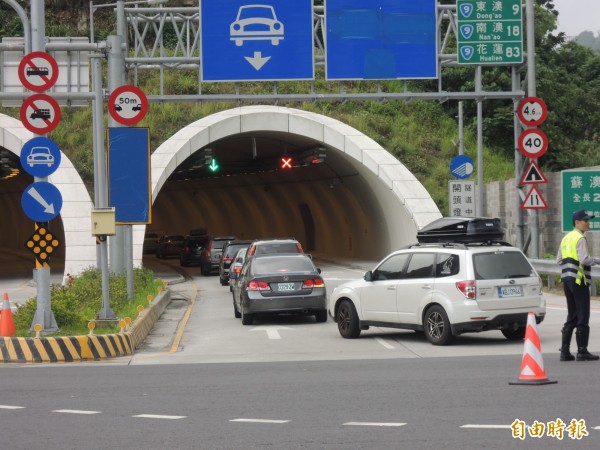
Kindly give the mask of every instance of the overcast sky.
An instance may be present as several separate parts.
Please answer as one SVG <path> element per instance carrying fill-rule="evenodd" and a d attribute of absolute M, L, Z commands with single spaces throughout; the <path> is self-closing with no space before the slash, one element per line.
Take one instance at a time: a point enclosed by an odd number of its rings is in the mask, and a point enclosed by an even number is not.
<path fill-rule="evenodd" d="M 558 31 L 563 31 L 569 36 L 576 36 L 583 31 L 592 31 L 597 36 L 600 29 L 600 0 L 554 0 L 555 9 L 559 12 L 558 21 Z"/>

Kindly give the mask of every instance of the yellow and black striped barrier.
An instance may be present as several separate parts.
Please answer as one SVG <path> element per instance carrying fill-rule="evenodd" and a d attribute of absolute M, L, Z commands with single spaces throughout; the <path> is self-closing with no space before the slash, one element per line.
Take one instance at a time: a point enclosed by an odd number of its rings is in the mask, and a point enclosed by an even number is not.
<path fill-rule="evenodd" d="M 170 301 L 170 291 L 164 289 L 148 307 L 143 308 L 136 320 L 131 323 L 130 330 L 122 333 L 101 335 L 41 337 L 0 337 L 0 362 L 36 363 L 53 362 L 69 362 L 89 360 L 99 360 L 108 358 L 132 355 L 137 347 L 142 343 Z"/>

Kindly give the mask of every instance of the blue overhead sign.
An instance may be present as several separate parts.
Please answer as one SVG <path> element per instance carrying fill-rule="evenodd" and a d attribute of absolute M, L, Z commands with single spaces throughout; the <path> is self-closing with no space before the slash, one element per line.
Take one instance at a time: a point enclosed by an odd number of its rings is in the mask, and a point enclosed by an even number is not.
<path fill-rule="evenodd" d="M 109 150 L 108 155 L 109 187 L 109 206 L 115 207 L 115 218 L 117 224 L 146 224 L 151 222 L 151 197 L 149 128 L 130 128 L 120 127 L 108 129 Z"/>
<path fill-rule="evenodd" d="M 43 181 L 33 183 L 26 188 L 22 196 L 21 202 L 23 210 L 28 217 L 36 222 L 47 222 L 53 219 L 59 214 L 62 207 L 62 196 L 59 190 L 53 184 Z"/>
<path fill-rule="evenodd" d="M 330 80 L 361 79 L 430 79 L 438 77 L 438 70 L 436 20 L 437 13 L 436 0 L 326 0 L 325 5 L 326 43 L 326 78 Z"/>
<path fill-rule="evenodd" d="M 203 81 L 261 81 L 314 79 L 313 50 L 313 0 L 261 0 L 260 5 L 246 0 L 200 0 L 201 42 L 201 69 Z"/>
<path fill-rule="evenodd" d="M 20 159 L 22 166 L 27 173 L 35 177 L 43 178 L 49 176 L 57 170 L 61 161 L 61 152 L 57 144 L 47 137 L 34 137 L 25 143 L 21 151 Z"/>

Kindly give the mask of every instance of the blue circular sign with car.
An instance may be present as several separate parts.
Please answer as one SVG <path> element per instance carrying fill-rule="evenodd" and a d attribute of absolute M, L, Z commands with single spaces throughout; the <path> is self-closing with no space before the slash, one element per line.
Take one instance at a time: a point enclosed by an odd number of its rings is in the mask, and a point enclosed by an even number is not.
<path fill-rule="evenodd" d="M 34 137 L 23 145 L 21 152 L 20 159 L 22 166 L 27 173 L 35 177 L 43 178 L 49 176 L 57 170 L 61 161 L 61 152 L 57 144 L 47 137 Z"/>

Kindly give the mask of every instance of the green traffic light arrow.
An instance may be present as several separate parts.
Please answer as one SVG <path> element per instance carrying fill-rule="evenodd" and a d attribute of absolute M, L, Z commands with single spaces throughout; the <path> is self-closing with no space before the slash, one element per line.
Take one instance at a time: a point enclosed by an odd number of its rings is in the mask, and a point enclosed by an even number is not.
<path fill-rule="evenodd" d="M 212 159 L 210 166 L 209 164 L 209 168 L 212 172 L 216 172 L 219 166 L 218 165 L 215 159 Z"/>

